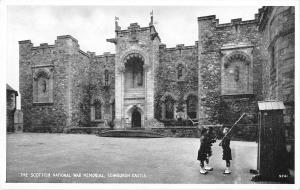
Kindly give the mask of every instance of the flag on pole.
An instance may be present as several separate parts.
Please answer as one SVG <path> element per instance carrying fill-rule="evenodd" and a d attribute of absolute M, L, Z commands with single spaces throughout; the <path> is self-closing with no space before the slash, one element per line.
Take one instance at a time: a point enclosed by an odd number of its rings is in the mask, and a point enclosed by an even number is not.
<path fill-rule="evenodd" d="M 153 9 L 150 13 L 151 16 L 153 16 Z"/>
<path fill-rule="evenodd" d="M 120 20 L 118 19 L 120 18 L 115 16 L 115 21 Z"/>

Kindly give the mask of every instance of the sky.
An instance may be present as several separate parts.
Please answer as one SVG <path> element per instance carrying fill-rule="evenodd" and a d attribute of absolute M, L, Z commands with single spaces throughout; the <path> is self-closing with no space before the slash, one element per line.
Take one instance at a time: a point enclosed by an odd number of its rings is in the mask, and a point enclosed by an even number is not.
<path fill-rule="evenodd" d="M 194 45 L 198 35 L 197 17 L 211 15 L 216 15 L 220 23 L 228 23 L 231 19 L 240 18 L 244 20 L 252 20 L 261 6 L 232 6 L 228 7 L 220 6 L 122 6 L 55 6 L 11 5 L 7 6 L 6 45 L 7 58 L 6 71 L 6 82 L 16 90 L 19 91 L 19 57 L 18 41 L 25 40 L 31 40 L 34 46 L 38 46 L 42 43 L 54 44 L 54 42 L 59 35 L 71 35 L 78 40 L 81 50 L 94 52 L 98 55 L 108 52 L 114 53 L 115 49 L 114 44 L 105 41 L 106 39 L 115 37 L 114 31 L 115 27 L 114 20 L 115 16 L 119 17 L 119 24 L 122 29 L 126 29 L 130 24 L 136 22 L 142 27 L 148 26 L 150 19 L 150 13 L 153 9 L 154 19 L 154 24 L 162 42 L 169 47 L 173 47 L 177 44 Z M 18 97 L 18 108 L 20 108 L 20 97 Z"/>

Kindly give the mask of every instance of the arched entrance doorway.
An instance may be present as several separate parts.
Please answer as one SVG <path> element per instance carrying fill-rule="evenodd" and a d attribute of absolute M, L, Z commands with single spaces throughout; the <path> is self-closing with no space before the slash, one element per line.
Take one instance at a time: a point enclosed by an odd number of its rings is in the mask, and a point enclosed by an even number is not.
<path fill-rule="evenodd" d="M 131 122 L 132 126 L 132 128 L 141 128 L 141 114 L 136 107 L 132 112 Z"/>

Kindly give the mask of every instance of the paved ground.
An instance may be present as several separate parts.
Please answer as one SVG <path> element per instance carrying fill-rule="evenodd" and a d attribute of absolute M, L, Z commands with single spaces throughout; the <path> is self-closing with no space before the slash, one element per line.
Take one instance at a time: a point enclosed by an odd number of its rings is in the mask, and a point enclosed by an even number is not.
<path fill-rule="evenodd" d="M 211 159 L 211 164 L 215 169 L 206 176 L 199 174 L 199 164 L 196 158 L 199 145 L 199 139 L 193 138 L 120 138 L 99 137 L 94 135 L 74 134 L 43 134 L 25 133 L 23 134 L 11 134 L 7 135 L 7 182 L 32 182 L 36 183 L 40 182 L 57 183 L 63 182 L 67 183 L 71 182 L 90 183 L 190 183 L 194 184 L 207 183 L 213 184 L 218 183 L 254 183 L 250 181 L 252 176 L 248 169 L 256 169 L 257 144 L 253 142 L 244 142 L 232 141 L 231 145 L 233 158 L 232 165 L 232 175 L 226 175 L 222 174 L 225 164 L 222 159 L 222 151 L 217 142 L 213 147 L 213 155 Z M 74 177 L 75 173 L 80 173 L 81 177 Z"/>

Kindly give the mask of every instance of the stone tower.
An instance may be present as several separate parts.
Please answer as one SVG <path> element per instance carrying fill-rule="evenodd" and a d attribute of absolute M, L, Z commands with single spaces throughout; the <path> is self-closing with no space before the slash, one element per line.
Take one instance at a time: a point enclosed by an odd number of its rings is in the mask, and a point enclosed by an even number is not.
<path fill-rule="evenodd" d="M 137 23 L 133 23 L 125 30 L 121 30 L 116 21 L 115 38 L 106 40 L 115 44 L 116 51 L 115 60 L 115 129 L 130 128 L 142 128 L 146 129 L 151 127 L 151 124 L 155 121 L 154 116 L 154 101 L 155 69 L 159 61 L 159 49 L 160 39 L 151 21 L 148 27 L 140 27 Z"/>

